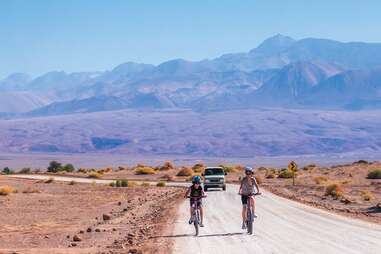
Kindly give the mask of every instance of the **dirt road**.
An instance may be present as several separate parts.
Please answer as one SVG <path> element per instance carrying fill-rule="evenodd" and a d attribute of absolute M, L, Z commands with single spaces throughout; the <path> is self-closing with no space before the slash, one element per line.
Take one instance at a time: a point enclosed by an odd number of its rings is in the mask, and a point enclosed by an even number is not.
<path fill-rule="evenodd" d="M 230 185 L 226 192 L 219 191 L 207 192 L 208 196 L 205 203 L 206 213 L 205 227 L 201 229 L 200 237 L 193 237 L 194 227 L 187 224 L 189 217 L 188 202 L 184 202 L 179 209 L 179 218 L 175 226 L 173 235 L 175 242 L 173 253 L 180 254 L 202 253 L 209 254 L 254 253 L 258 254 L 265 253 L 299 253 L 303 254 L 312 253 L 343 253 L 348 254 L 381 253 L 381 226 L 336 215 L 276 196 L 267 192 L 257 198 L 257 213 L 259 217 L 255 222 L 255 233 L 252 237 L 241 231 L 241 224 L 240 211 L 241 207 L 240 198 L 237 194 L 237 187 Z"/>

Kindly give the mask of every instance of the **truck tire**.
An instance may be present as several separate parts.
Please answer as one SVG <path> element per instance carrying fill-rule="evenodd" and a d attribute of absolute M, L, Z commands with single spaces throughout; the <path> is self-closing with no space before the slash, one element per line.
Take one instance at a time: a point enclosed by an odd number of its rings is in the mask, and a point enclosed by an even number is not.
<path fill-rule="evenodd" d="M 204 191 L 207 192 L 208 188 L 206 187 L 204 187 Z"/>
<path fill-rule="evenodd" d="M 222 189 L 224 190 L 222 191 L 226 191 L 226 185 L 224 185 Z"/>

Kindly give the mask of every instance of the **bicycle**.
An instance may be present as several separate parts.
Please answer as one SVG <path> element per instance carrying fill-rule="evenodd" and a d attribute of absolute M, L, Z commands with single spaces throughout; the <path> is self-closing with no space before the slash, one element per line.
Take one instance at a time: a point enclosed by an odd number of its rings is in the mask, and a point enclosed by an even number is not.
<path fill-rule="evenodd" d="M 201 199 L 206 197 L 207 196 L 197 197 L 193 197 L 187 196 L 193 201 L 192 204 L 192 218 L 193 224 L 195 228 L 195 236 L 198 236 L 199 234 L 199 228 L 201 220 L 200 215 L 200 209 L 198 205 L 198 201 Z"/>
<path fill-rule="evenodd" d="M 253 230 L 254 214 L 253 208 L 251 203 L 252 201 L 251 197 L 254 196 L 261 195 L 261 193 L 255 193 L 248 195 L 246 210 L 247 214 L 246 221 L 247 229 L 247 233 L 251 235 L 253 234 Z"/>

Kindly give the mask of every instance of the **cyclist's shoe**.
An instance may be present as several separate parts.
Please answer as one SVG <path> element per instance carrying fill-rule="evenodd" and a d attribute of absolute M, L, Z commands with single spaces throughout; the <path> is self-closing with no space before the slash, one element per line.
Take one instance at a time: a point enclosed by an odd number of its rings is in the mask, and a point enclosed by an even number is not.
<path fill-rule="evenodd" d="M 243 230 L 247 229 L 246 223 L 244 221 L 242 224 L 242 228 Z"/>
<path fill-rule="evenodd" d="M 190 218 L 188 222 L 190 224 L 194 223 L 193 222 L 192 218 Z"/>
<path fill-rule="evenodd" d="M 253 216 L 255 218 L 259 217 L 254 213 Z"/>
<path fill-rule="evenodd" d="M 202 223 L 200 223 L 200 227 L 204 227 L 204 224 Z"/>

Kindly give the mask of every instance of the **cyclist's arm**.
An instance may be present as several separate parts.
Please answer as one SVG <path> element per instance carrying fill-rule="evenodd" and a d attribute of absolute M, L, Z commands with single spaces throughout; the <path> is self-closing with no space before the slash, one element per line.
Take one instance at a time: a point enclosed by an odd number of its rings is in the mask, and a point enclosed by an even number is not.
<path fill-rule="evenodd" d="M 241 182 L 238 194 L 240 194 L 241 196 L 242 192 L 242 188 L 243 182 L 241 179 Z"/>
<path fill-rule="evenodd" d="M 254 184 L 259 194 L 259 192 L 260 192 L 258 183 L 257 182 L 254 176 Z"/>
<path fill-rule="evenodd" d="M 187 190 L 187 192 L 186 192 L 184 197 L 187 198 L 189 195 L 191 190 L 189 187 Z"/>

